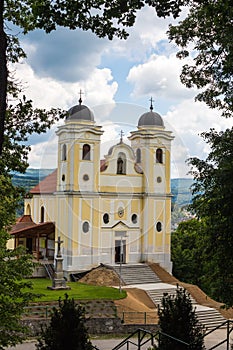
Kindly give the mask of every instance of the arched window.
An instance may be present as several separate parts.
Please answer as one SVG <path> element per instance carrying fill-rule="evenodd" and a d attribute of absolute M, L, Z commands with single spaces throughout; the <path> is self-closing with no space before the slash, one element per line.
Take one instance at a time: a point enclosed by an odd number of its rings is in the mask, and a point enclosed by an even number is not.
<path fill-rule="evenodd" d="M 26 215 L 31 215 L 31 207 L 29 203 L 26 208 Z"/>
<path fill-rule="evenodd" d="M 63 144 L 62 149 L 62 161 L 66 161 L 67 159 L 67 149 L 66 144 Z"/>
<path fill-rule="evenodd" d="M 121 151 L 118 155 L 117 162 L 117 174 L 126 174 L 126 157 L 124 153 L 122 152 Z"/>
<path fill-rule="evenodd" d="M 90 145 L 86 144 L 83 145 L 82 159 L 85 160 L 90 160 Z"/>
<path fill-rule="evenodd" d="M 43 223 L 44 222 L 44 218 L 45 214 L 44 206 L 41 207 L 40 216 L 40 222 Z"/>
<path fill-rule="evenodd" d="M 161 148 L 158 148 L 156 151 L 156 163 L 163 163 L 163 152 Z"/>
<path fill-rule="evenodd" d="M 141 149 L 138 148 L 136 151 L 136 163 L 141 163 Z"/>

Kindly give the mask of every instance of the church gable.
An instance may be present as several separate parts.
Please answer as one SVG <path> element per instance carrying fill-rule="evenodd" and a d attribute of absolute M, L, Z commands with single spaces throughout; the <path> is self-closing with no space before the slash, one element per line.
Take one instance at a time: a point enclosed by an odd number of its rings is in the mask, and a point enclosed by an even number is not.
<path fill-rule="evenodd" d="M 135 168 L 135 164 L 136 160 L 134 152 L 132 148 L 128 145 L 122 142 L 121 142 L 116 145 L 110 148 L 108 153 L 109 154 L 105 156 L 105 171 L 104 169 L 105 174 L 120 175 L 137 175 L 138 173 Z"/>

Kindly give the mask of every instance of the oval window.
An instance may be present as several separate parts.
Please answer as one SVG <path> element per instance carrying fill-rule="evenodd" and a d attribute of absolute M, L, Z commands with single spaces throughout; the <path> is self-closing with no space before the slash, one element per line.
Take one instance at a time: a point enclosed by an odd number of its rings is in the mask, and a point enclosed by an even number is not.
<path fill-rule="evenodd" d="M 157 222 L 156 227 L 157 231 L 160 232 L 162 231 L 162 223 L 161 222 Z"/>
<path fill-rule="evenodd" d="M 109 223 L 109 214 L 107 213 L 106 212 L 103 216 L 103 221 L 105 224 Z"/>
<path fill-rule="evenodd" d="M 86 221 L 85 221 L 82 226 L 82 229 L 84 233 L 87 233 L 89 230 L 89 223 Z"/>

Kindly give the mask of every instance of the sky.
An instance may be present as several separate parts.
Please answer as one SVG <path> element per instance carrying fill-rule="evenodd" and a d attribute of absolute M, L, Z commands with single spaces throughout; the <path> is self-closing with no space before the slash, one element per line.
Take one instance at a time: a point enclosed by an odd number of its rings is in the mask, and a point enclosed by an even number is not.
<path fill-rule="evenodd" d="M 25 84 L 25 95 L 34 101 L 34 106 L 48 109 L 53 107 L 67 110 L 78 103 L 80 88 L 82 92 L 82 101 L 94 112 L 96 124 L 103 126 L 104 132 L 102 138 L 101 157 L 103 158 L 111 145 L 119 141 L 121 129 L 124 133 L 124 143 L 131 132 L 137 129 L 138 120 L 143 113 L 149 110 L 151 96 L 153 100 L 154 111 L 161 115 L 167 129 L 172 131 L 175 138 L 172 144 L 172 165 L 171 174 L 172 178 L 183 177 L 191 177 L 188 173 L 189 169 L 185 161 L 190 157 L 197 157 L 205 159 L 209 151 L 208 145 L 201 138 L 200 133 L 213 128 L 219 131 L 232 126 L 232 120 L 221 118 L 218 111 L 209 109 L 205 104 L 193 100 L 197 92 L 195 89 L 188 89 L 180 82 L 179 77 L 183 63 L 192 63 L 191 57 L 181 61 L 176 56 L 178 49 L 174 43 L 170 43 L 167 38 L 168 23 L 175 23 L 172 18 L 162 19 L 157 18 L 154 9 L 146 7 L 138 13 L 135 25 L 127 31 L 131 34 L 127 40 L 115 39 L 111 41 L 99 38 L 92 33 L 79 30 L 71 31 L 61 27 L 49 35 L 40 30 L 36 30 L 25 36 L 20 36 L 21 43 L 27 54 L 27 58 L 15 66 L 16 77 Z M 30 139 L 32 149 L 29 158 L 29 164 L 31 168 L 57 168 L 57 138 L 56 134 L 57 124 L 49 131 L 43 135 L 33 135 Z"/>

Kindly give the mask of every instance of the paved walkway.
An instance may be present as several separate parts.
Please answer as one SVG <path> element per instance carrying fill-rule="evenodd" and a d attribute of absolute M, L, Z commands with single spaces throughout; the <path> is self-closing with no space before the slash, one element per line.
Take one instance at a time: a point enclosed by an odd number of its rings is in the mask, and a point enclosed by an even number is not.
<path fill-rule="evenodd" d="M 210 348 L 218 343 L 222 340 L 226 338 L 226 329 L 222 329 L 216 331 L 210 335 L 206 337 L 205 342 L 206 349 L 210 349 Z M 115 338 L 111 339 L 92 339 L 92 344 L 97 346 L 100 350 L 109 350 L 121 342 L 120 338 L 115 339 Z M 35 342 L 25 342 L 27 343 L 20 344 L 15 347 L 9 347 L 8 350 L 34 350 L 36 349 L 35 344 Z M 228 348 L 227 347 L 226 343 L 219 346 L 215 349 L 220 350 L 225 350 Z M 151 345 L 147 344 L 149 345 L 143 347 L 142 349 L 146 349 Z M 135 346 L 131 346 L 130 349 L 135 350 L 136 348 Z M 233 339 L 231 339 L 230 343 L 233 343 Z M 233 333 L 232 336 L 233 338 Z"/>

